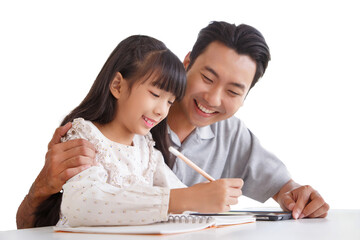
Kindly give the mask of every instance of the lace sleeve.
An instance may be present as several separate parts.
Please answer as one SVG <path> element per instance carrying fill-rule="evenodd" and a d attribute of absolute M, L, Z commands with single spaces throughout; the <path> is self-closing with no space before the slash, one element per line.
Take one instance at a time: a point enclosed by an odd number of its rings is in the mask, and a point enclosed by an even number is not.
<path fill-rule="evenodd" d="M 83 139 L 87 140 L 91 143 L 92 143 L 95 148 L 96 152 L 96 155 L 95 160 L 99 163 L 103 163 L 105 162 L 106 154 L 101 146 L 99 139 L 96 135 L 91 126 L 82 118 L 77 118 L 73 120 L 72 124 L 72 128 L 70 128 L 66 135 L 60 140 L 64 142 L 75 139 Z"/>
<path fill-rule="evenodd" d="M 170 190 L 168 188 L 138 185 L 134 185 L 128 188 L 122 188 L 114 186 L 105 182 L 104 179 L 105 169 L 101 166 L 94 166 L 75 176 L 63 186 L 64 192 L 61 207 L 61 218 L 57 225 L 58 226 L 74 227 L 81 226 L 118 225 L 139 225 L 168 220 L 167 216 Z"/>
<path fill-rule="evenodd" d="M 99 139 L 91 125 L 82 119 L 75 119 L 72 127 L 63 139 L 65 141 L 81 138 L 88 140 L 94 145 L 97 151 L 96 156 L 99 165 L 89 168 L 70 179 L 63 187 L 64 192 L 61 207 L 61 218 L 57 225 L 60 226 L 86 226 L 109 225 L 135 225 L 147 224 L 167 220 L 170 189 L 165 187 L 147 186 L 137 184 L 127 187 L 114 185 L 109 182 L 110 176 L 109 169 L 112 169 L 111 162 L 106 160 L 105 151 Z"/>
<path fill-rule="evenodd" d="M 87 124 L 83 118 L 76 118 L 78 119 L 74 119 L 72 123 L 72 126 L 68 131 L 65 136 L 61 138 L 61 141 L 64 142 L 75 139 L 81 139 L 79 138 L 85 139 L 93 143 L 97 143 L 96 141 L 92 141 L 96 139 L 92 131 L 91 127 Z"/>

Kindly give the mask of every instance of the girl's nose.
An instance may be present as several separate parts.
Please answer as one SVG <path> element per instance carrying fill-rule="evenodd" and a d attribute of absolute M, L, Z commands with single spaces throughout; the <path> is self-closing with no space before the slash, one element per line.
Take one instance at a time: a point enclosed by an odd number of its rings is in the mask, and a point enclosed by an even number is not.
<path fill-rule="evenodd" d="M 168 112 L 169 108 L 169 106 L 168 101 L 164 101 L 166 100 L 162 101 L 159 101 L 155 108 L 154 109 L 155 114 L 159 115 L 160 116 L 166 116 Z"/>

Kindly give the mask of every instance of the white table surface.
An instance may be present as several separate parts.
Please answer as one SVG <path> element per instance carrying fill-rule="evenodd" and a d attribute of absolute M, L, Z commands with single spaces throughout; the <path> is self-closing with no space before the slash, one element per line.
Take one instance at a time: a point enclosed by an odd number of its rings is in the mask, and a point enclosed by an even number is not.
<path fill-rule="evenodd" d="M 273 222 L 267 221 L 259 221 L 255 223 L 233 226 L 222 228 L 215 228 L 203 230 L 196 232 L 168 235 L 130 235 L 108 234 L 93 234 L 71 233 L 65 233 L 53 232 L 52 227 L 48 227 L 19 230 L 4 231 L 0 232 L 0 240 L 64 240 L 92 240 L 99 239 L 103 240 L 140 239 L 199 239 L 203 240 L 222 239 L 230 240 L 233 239 L 259 239 L 263 240 L 268 239 L 274 239 L 279 240 L 283 239 L 290 240 L 304 239 L 308 240 L 315 239 L 323 239 L 330 240 L 334 239 L 341 240 L 360 240 L 360 209 L 354 210 L 330 210 L 329 215 L 323 219 L 311 219 L 289 220 Z"/>

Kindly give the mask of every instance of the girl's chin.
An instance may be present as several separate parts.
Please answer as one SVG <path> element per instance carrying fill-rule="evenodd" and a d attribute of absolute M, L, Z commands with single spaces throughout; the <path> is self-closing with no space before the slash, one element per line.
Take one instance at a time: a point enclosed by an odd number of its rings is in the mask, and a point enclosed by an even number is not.
<path fill-rule="evenodd" d="M 152 128 L 144 128 L 136 132 L 136 134 L 144 136 L 148 134 Z"/>

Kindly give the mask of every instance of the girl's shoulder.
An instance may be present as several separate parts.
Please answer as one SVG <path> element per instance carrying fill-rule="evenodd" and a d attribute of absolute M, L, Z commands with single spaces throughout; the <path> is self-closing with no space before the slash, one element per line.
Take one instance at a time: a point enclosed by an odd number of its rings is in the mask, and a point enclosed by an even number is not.
<path fill-rule="evenodd" d="M 72 128 L 70 129 L 90 129 L 91 127 L 90 123 L 92 122 L 86 120 L 82 118 L 77 118 L 72 121 Z"/>
<path fill-rule="evenodd" d="M 67 133 L 62 139 L 63 142 L 66 141 L 73 139 L 82 138 L 88 140 L 98 137 L 97 128 L 93 125 L 91 121 L 88 121 L 82 118 L 77 118 L 72 121 L 72 126 Z"/>

